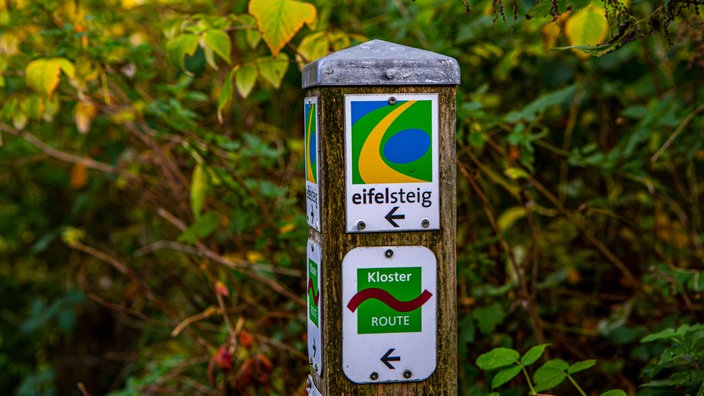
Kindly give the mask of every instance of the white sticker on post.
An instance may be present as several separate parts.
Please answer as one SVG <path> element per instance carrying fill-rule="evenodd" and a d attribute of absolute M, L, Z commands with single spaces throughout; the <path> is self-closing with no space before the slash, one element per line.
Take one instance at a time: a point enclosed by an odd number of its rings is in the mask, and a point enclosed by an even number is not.
<path fill-rule="evenodd" d="M 439 133 L 438 94 L 365 94 L 345 95 L 346 181 L 346 229 L 348 233 L 367 232 L 383 232 L 436 230 L 440 229 L 439 164 L 438 138 Z"/>
<path fill-rule="evenodd" d="M 348 379 L 356 383 L 406 382 L 426 380 L 436 369 L 437 305 L 437 259 L 432 251 L 422 246 L 389 246 L 385 247 L 361 247 L 353 249 L 344 257 L 342 262 L 343 304 L 342 310 L 343 344 L 342 356 L 343 370 Z"/>
<path fill-rule="evenodd" d="M 320 208 L 319 181 L 320 177 L 318 164 L 319 160 L 318 110 L 318 104 L 317 97 L 306 97 L 304 101 L 305 160 L 306 196 L 306 213 L 308 225 L 320 232 L 321 230 Z"/>

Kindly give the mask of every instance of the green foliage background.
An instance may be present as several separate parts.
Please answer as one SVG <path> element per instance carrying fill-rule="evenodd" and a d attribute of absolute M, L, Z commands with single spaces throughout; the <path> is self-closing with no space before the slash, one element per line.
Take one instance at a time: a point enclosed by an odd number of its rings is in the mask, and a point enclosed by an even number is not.
<path fill-rule="evenodd" d="M 241 394 L 301 394 L 305 385 L 305 239 L 301 66 L 315 59 L 374 37 L 453 56 L 462 68 L 462 83 L 458 88 L 458 218 L 459 384 L 464 395 L 489 393 L 491 380 L 474 365 L 478 355 L 498 346 L 522 351 L 550 342 L 549 356 L 570 361 L 597 359 L 596 367 L 575 375 L 586 390 L 625 389 L 631 394 L 655 395 L 704 390 L 695 380 L 652 383 L 680 372 L 689 373 L 704 363 L 701 330 L 682 330 L 690 361 L 666 364 L 663 353 L 677 348 L 657 342 L 639 343 L 645 335 L 703 320 L 704 229 L 702 216 L 704 161 L 704 37 L 700 2 L 633 1 L 628 7 L 617 1 L 523 2 L 440 0 L 311 1 L 310 5 L 286 0 L 256 1 L 94 0 L 4 0 L 0 5 L 0 315 L 0 388 L 4 394 L 221 394 L 226 386 Z M 570 25 L 597 37 L 604 28 L 606 36 L 592 42 L 575 42 Z M 581 10 L 607 10 L 605 19 L 592 12 L 583 26 L 570 18 Z M 280 6 L 279 20 L 263 25 L 260 11 Z M 501 394 L 527 394 L 526 384 L 515 380 Z M 272 30 L 285 22 L 301 27 L 272 38 Z M 588 57 L 567 47 L 577 46 L 600 57 Z"/>

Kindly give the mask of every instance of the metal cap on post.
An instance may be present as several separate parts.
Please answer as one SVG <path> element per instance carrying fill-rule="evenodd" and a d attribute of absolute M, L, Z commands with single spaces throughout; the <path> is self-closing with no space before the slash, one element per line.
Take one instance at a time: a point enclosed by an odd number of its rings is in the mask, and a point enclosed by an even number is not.
<path fill-rule="evenodd" d="M 375 86 L 398 85 L 458 85 L 460 81 L 460 70 L 457 61 L 453 58 L 428 51 L 392 43 L 381 40 L 371 40 L 371 41 L 337 52 L 306 65 L 303 70 L 302 77 L 302 85 L 303 89 L 319 86 Z"/>
<path fill-rule="evenodd" d="M 455 86 L 460 83 L 460 70 L 455 58 L 380 40 L 373 40 L 332 54 L 309 64 L 303 69 L 302 84 L 306 91 L 304 114 L 307 212 L 309 228 L 308 281 L 308 348 L 311 365 L 310 389 L 323 395 L 403 395 L 420 394 L 451 395 L 457 393 L 457 339 L 455 256 L 456 204 L 455 191 Z"/>

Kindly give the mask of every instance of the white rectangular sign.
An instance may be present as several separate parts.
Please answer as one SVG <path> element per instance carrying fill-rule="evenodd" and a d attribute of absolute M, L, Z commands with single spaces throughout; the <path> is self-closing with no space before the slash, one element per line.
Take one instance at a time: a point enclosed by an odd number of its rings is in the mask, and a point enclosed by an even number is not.
<path fill-rule="evenodd" d="M 321 232 L 320 208 L 319 182 L 320 177 L 318 164 L 319 160 L 318 107 L 317 97 L 306 97 L 304 101 L 305 163 L 306 191 L 306 212 L 308 225 Z"/>
<path fill-rule="evenodd" d="M 440 211 L 439 205 L 438 100 L 438 94 L 357 94 L 345 96 L 346 180 L 346 228 L 348 233 L 365 232 L 422 231 L 439 229 Z"/>
<path fill-rule="evenodd" d="M 323 311 L 321 307 L 322 300 L 321 296 L 322 262 L 322 252 L 319 244 L 309 239 L 307 245 L 307 258 L 306 262 L 307 272 L 307 325 L 308 353 L 309 361 L 314 371 L 320 375 L 322 372 L 322 334 L 321 330 L 323 318 Z"/>
<path fill-rule="evenodd" d="M 437 305 L 437 261 L 433 252 L 422 246 L 389 246 L 385 247 L 359 247 L 348 252 L 342 261 L 343 305 L 342 325 L 343 329 L 342 355 L 343 371 L 347 378 L 356 383 L 409 382 L 426 380 L 436 369 Z"/>

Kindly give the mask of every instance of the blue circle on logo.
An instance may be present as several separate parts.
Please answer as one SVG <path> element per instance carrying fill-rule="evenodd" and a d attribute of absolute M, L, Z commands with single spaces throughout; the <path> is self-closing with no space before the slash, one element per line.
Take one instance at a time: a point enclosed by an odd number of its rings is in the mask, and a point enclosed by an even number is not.
<path fill-rule="evenodd" d="M 397 133 L 388 139 L 383 148 L 383 152 L 384 156 L 387 160 L 397 164 L 406 164 L 420 159 L 428 150 L 431 144 L 430 137 L 426 132 L 420 129 L 407 129 Z"/>
<path fill-rule="evenodd" d="M 316 162 L 316 157 L 317 153 L 316 146 L 316 132 L 311 132 L 309 138 L 308 151 L 311 164 L 315 164 Z"/>

